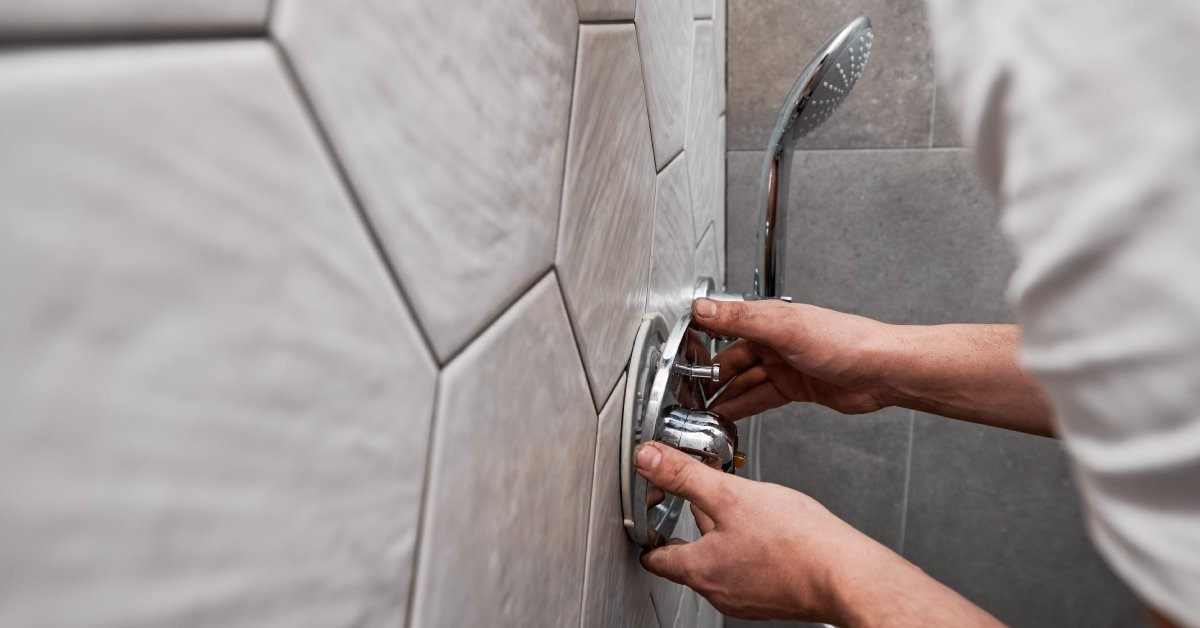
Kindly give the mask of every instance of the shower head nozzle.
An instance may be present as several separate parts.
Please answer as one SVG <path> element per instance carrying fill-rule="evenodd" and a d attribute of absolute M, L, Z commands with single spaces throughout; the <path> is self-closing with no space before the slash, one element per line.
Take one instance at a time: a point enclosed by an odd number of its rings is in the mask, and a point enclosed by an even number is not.
<path fill-rule="evenodd" d="M 859 17 L 850 23 L 825 44 L 800 72 L 777 118 L 769 140 L 760 191 L 760 211 L 759 234 L 752 297 L 757 298 L 777 298 L 782 294 L 791 156 L 796 141 L 806 136 L 826 121 L 846 98 L 862 74 L 871 52 L 873 37 L 871 21 L 866 17 Z"/>

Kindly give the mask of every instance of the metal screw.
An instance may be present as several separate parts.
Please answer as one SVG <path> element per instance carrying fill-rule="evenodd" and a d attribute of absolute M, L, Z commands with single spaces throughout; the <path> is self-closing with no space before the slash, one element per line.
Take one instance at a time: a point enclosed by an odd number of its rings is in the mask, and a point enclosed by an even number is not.
<path fill-rule="evenodd" d="M 689 364 L 682 362 L 676 362 L 673 368 L 673 372 L 680 375 L 697 379 L 707 379 L 713 381 L 719 381 L 720 377 L 720 364 L 714 364 L 710 366 L 702 366 Z"/>

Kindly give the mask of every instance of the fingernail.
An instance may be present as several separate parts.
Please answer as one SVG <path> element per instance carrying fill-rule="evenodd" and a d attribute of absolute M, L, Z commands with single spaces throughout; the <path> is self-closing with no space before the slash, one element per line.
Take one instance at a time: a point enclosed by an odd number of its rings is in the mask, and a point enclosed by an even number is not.
<path fill-rule="evenodd" d="M 711 318 L 716 316 L 717 312 L 717 304 L 712 300 L 704 298 L 700 298 L 695 301 L 694 306 L 694 310 L 697 316 L 701 318 Z"/>
<path fill-rule="evenodd" d="M 657 448 L 647 445 L 643 445 L 638 448 L 635 457 L 635 462 L 637 467 L 642 470 L 653 471 L 658 465 L 662 456 L 661 452 Z"/>

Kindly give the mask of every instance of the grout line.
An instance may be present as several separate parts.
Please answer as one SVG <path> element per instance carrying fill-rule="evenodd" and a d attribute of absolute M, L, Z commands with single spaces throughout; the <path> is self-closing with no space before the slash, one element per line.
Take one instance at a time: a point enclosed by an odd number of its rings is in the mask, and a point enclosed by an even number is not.
<path fill-rule="evenodd" d="M 426 518 L 430 516 L 428 506 L 436 441 L 437 416 L 441 405 L 442 380 L 445 375 L 445 370 L 439 370 L 435 383 L 434 400 L 427 439 L 425 466 L 422 478 L 416 531 L 412 554 L 413 558 L 412 562 L 404 625 L 412 626 L 420 570 Z"/>
<path fill-rule="evenodd" d="M 275 49 L 283 67 L 286 80 L 290 82 L 321 143 L 352 206 L 366 235 L 392 283 L 400 302 L 401 310 L 410 317 L 421 336 L 425 348 L 434 359 L 435 363 L 439 362 L 432 340 L 424 326 L 416 315 L 411 300 L 405 290 L 378 233 L 369 218 L 361 198 L 351 183 L 349 173 L 336 150 L 331 137 L 320 121 L 314 102 L 304 89 L 298 73 L 285 49 L 278 41 L 267 39 L 268 43 Z"/>
<path fill-rule="evenodd" d="M 572 83 L 571 96 L 568 103 L 566 133 L 564 141 L 562 179 L 560 183 L 560 195 L 558 204 L 559 210 L 556 215 L 556 226 L 554 232 L 555 242 L 552 266 L 557 264 L 559 249 L 562 240 L 561 232 L 567 197 L 567 181 L 570 174 L 568 170 L 573 126 L 575 122 L 575 98 L 579 83 L 578 79 L 583 31 L 582 25 L 577 28 L 576 46 L 572 76 Z"/>
<path fill-rule="evenodd" d="M 527 284 L 520 287 L 511 298 L 507 299 L 499 304 L 494 315 L 484 320 L 480 329 L 465 340 L 462 344 L 439 363 L 439 367 L 444 368 L 450 364 L 501 319 L 512 307 L 529 293 L 549 274 L 553 271 L 553 263 L 549 268 L 536 274 Z"/>
<path fill-rule="evenodd" d="M 915 426 L 915 411 L 909 410 L 909 426 L 908 443 L 906 455 L 906 463 L 905 474 L 902 498 L 902 511 L 901 516 L 899 541 L 897 550 L 897 554 L 903 556 L 904 549 L 907 530 L 907 521 L 909 494 L 909 489 L 911 482 L 911 476 L 913 445 Z"/>
<path fill-rule="evenodd" d="M 80 34 L 76 35 L 62 34 L 43 37 L 18 34 L 6 34 L 0 44 L 0 53 L 32 50 L 132 45 L 173 44 L 203 42 L 260 41 L 267 37 L 268 33 L 265 28 L 233 28 L 218 30 L 166 30 L 155 32 L 121 32 Z"/>
<path fill-rule="evenodd" d="M 663 170 L 657 167 L 657 143 L 654 137 L 654 125 L 650 118 L 650 113 L 649 93 L 647 76 L 646 57 L 643 53 L 641 45 L 640 31 L 635 23 L 634 30 L 635 45 L 638 49 L 639 67 L 641 77 L 643 85 L 643 97 L 645 108 L 647 115 L 647 125 L 651 146 L 652 154 L 652 158 L 655 162 L 656 174 Z M 663 169 L 670 163 L 669 159 L 667 164 L 664 164 Z M 685 141 L 686 139 L 686 121 L 685 123 Z M 682 152 L 682 148 L 678 152 Z"/>
<path fill-rule="evenodd" d="M 632 18 L 620 18 L 608 20 L 601 19 L 595 20 L 580 20 L 579 25 L 609 25 L 634 24 L 635 20 Z"/>
<path fill-rule="evenodd" d="M 604 403 L 597 401 L 595 393 L 593 389 L 592 378 L 587 376 L 590 372 L 589 365 L 579 340 L 580 335 L 578 326 L 573 317 L 570 306 L 562 286 L 562 282 L 558 281 L 556 270 L 552 268 L 551 273 L 554 273 L 555 284 L 559 292 L 560 298 L 564 307 L 572 334 L 572 339 L 575 345 L 583 369 L 589 392 L 592 396 L 595 409 L 598 413 L 602 408 Z M 607 396 L 603 397 L 606 401 Z"/>

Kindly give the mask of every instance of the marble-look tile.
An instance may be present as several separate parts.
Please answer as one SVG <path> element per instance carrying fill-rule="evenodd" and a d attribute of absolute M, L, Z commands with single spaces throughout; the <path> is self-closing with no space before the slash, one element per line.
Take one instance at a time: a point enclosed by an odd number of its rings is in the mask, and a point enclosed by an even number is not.
<path fill-rule="evenodd" d="M 710 222 L 694 252 L 695 258 L 694 264 L 696 269 L 696 274 L 698 278 L 708 277 L 716 279 L 721 275 L 721 268 L 719 262 L 719 256 L 716 243 L 715 227 Z"/>
<path fill-rule="evenodd" d="M 719 162 L 724 158 L 720 151 L 719 124 L 716 97 L 717 91 L 712 21 L 696 21 L 692 68 L 692 82 L 689 100 L 688 126 L 685 144 L 693 206 L 695 214 L 696 240 L 703 234 L 702 229 L 715 220 L 717 210 L 720 203 L 717 197 L 720 189 L 717 179 Z"/>
<path fill-rule="evenodd" d="M 637 4 L 636 29 L 642 62 L 656 168 L 660 170 L 683 149 L 687 121 L 688 99 L 694 32 L 690 0 L 645 0 Z"/>
<path fill-rule="evenodd" d="M 726 190 L 728 154 L 726 148 L 726 116 L 722 115 L 718 122 L 718 130 L 719 148 L 717 152 L 717 172 L 715 179 L 717 190 L 714 199 L 716 206 L 714 217 L 715 235 L 720 276 L 716 277 L 718 285 L 725 286 L 727 279 L 727 209 L 726 204 L 727 194 Z"/>
<path fill-rule="evenodd" d="M 680 603 L 673 624 L 674 628 L 696 628 L 696 621 L 698 617 L 699 603 L 699 596 L 694 592 L 687 588 L 681 597 Z"/>
<path fill-rule="evenodd" d="M 0 213 L 0 372 L 0 526 L 9 542 L 0 547 L 0 626 L 85 626 L 216 625 L 228 626 L 398 625 L 405 619 L 437 369 L 375 252 L 273 48 L 267 42 L 224 42 L 33 51 L 6 55 L 0 62 L 0 174 L 6 209 Z"/>
<path fill-rule="evenodd" d="M 216 35 L 261 33 L 265 31 L 270 0 L 108 0 L 101 2 L 90 0 L 5 0 L 0 6 L 0 39 L 33 40 L 41 38 L 112 38 L 125 36 Z"/>
<path fill-rule="evenodd" d="M 1073 483 L 1067 457 L 1058 441 L 945 419 L 918 413 L 915 425 L 904 555 L 932 576 L 995 615 L 1000 621 L 1013 626 L 1148 626 L 1143 605 L 1111 571 L 1089 541 L 1083 525 L 1080 501 Z"/>
<path fill-rule="evenodd" d="M 723 115 L 726 110 L 726 89 L 727 85 L 726 78 L 728 29 L 727 8 L 727 0 L 714 0 L 714 13 L 713 18 L 715 58 L 716 59 L 718 111 Z"/>
<path fill-rule="evenodd" d="M 473 626 L 496 625 L 571 626 L 579 624 L 597 424 L 595 410 L 553 272 L 540 281 L 446 367 L 441 376 L 428 480 L 412 626 Z"/>
<path fill-rule="evenodd" d="M 578 15 L 579 21 L 590 22 L 626 20 L 635 18 L 635 6 L 636 0 L 577 0 Z"/>
<path fill-rule="evenodd" d="M 658 623 L 647 585 L 652 576 L 640 566 L 640 548 L 631 541 L 624 528 L 620 483 L 620 441 L 625 382 L 623 377 L 600 413 L 593 478 L 584 593 L 582 627 L 587 628 L 606 628 L 612 626 L 657 627 Z"/>
<path fill-rule="evenodd" d="M 656 189 L 649 300 L 646 311 L 660 313 L 670 322 L 675 321 L 689 309 L 695 283 L 695 275 L 692 244 L 693 234 L 691 203 L 689 191 L 685 155 L 681 154 L 658 175 Z"/>
<path fill-rule="evenodd" d="M 450 358 L 553 265 L 578 25 L 572 0 L 518 0 L 500 3 L 449 3 L 432 0 L 401 2 L 378 0 L 344 3 L 321 0 L 278 0 L 272 27 L 292 61 L 403 285 L 405 291 L 441 362 Z"/>
<path fill-rule="evenodd" d="M 578 69 L 568 147 L 557 265 L 597 407 L 606 399 L 628 360 L 630 348 L 646 304 L 653 225 L 655 173 L 639 57 L 633 24 L 589 25 L 581 26 Z"/>
<path fill-rule="evenodd" d="M 728 105 L 730 145 L 735 150 L 765 150 L 768 136 L 781 106 L 797 76 L 812 55 L 852 19 L 860 14 L 871 17 L 876 33 L 873 52 L 863 76 L 845 102 L 830 119 L 803 142 L 806 148 L 928 147 L 934 78 L 932 53 L 923 0 L 729 0 Z"/>
<path fill-rule="evenodd" d="M 704 597 L 699 597 L 697 602 L 698 606 L 697 619 L 695 624 L 696 628 L 722 628 L 723 622 L 722 616 Z"/>

